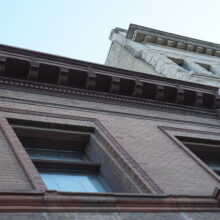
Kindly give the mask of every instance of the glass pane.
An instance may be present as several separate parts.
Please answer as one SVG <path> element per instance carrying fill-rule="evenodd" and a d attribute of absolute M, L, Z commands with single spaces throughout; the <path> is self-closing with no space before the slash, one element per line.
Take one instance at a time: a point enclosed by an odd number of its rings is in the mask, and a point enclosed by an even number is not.
<path fill-rule="evenodd" d="M 62 159 L 61 155 L 59 151 L 45 150 L 41 150 L 39 151 L 40 157 L 40 159 L 51 160 L 62 160 Z"/>
<path fill-rule="evenodd" d="M 181 66 L 187 71 L 191 71 L 191 70 L 188 65 L 184 64 Z"/>
<path fill-rule="evenodd" d="M 40 173 L 40 175 L 42 178 L 44 182 L 48 189 L 53 190 L 61 191 L 60 187 L 59 186 L 53 178 L 52 175 L 48 175 L 47 173 Z"/>
<path fill-rule="evenodd" d="M 68 172 L 70 173 L 64 172 L 63 173 L 56 171 L 40 171 L 40 174 L 48 189 L 53 190 L 62 191 L 83 192 L 106 192 L 110 191 L 110 189 L 106 182 L 97 174 L 87 174 Z"/>
<path fill-rule="evenodd" d="M 38 151 L 31 149 L 26 149 L 26 150 L 28 154 L 31 158 L 32 159 L 40 159 L 40 155 Z"/>
<path fill-rule="evenodd" d="M 62 156 L 65 161 L 72 161 L 79 162 L 86 161 L 85 157 L 84 157 L 83 153 L 79 153 L 67 152 L 62 152 Z"/>
<path fill-rule="evenodd" d="M 220 171 L 220 161 L 204 161 L 210 168 L 215 170 L 216 171 Z"/>
<path fill-rule="evenodd" d="M 70 151 L 51 150 L 49 149 L 40 149 L 26 148 L 27 153 L 30 155 L 31 159 L 38 159 L 53 160 L 66 161 L 81 162 L 85 161 L 85 159 L 83 155 L 83 153 Z"/>

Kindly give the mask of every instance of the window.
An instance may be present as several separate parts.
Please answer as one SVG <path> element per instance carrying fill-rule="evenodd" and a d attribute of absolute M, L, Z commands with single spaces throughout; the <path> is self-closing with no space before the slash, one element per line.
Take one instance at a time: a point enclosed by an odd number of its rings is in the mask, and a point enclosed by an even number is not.
<path fill-rule="evenodd" d="M 213 74 L 215 73 L 211 70 L 211 66 L 209 64 L 197 63 L 199 65 L 203 68 L 212 73 Z"/>
<path fill-rule="evenodd" d="M 187 71 L 191 71 L 190 67 L 187 65 L 185 61 L 181 59 L 173 58 L 169 57 L 170 61 L 171 60 L 179 66 L 183 68 L 183 69 Z"/>
<path fill-rule="evenodd" d="M 103 164 L 94 161 L 94 154 L 93 156 L 85 149 L 89 148 L 90 142 L 90 138 L 94 131 L 94 129 L 89 127 L 72 127 L 67 125 L 47 124 L 39 122 L 31 123 L 27 124 L 19 121 L 16 122 L 11 119 L 11 123 L 14 130 L 39 173 L 46 186 L 49 190 L 81 192 L 111 192 L 112 188 L 101 173 L 100 170 Z"/>
<path fill-rule="evenodd" d="M 189 137 L 177 136 L 178 140 L 180 141 L 198 157 L 215 172 L 219 175 L 220 175 L 220 141 L 216 140 L 208 139 L 195 138 Z"/>
<path fill-rule="evenodd" d="M 107 192 L 111 191 L 109 186 L 101 176 L 98 171 L 100 167 L 100 164 L 91 163 L 85 157 L 82 152 L 74 151 L 57 150 L 34 148 L 28 148 L 27 146 L 26 150 L 39 172 L 41 177 L 46 185 L 48 189 L 52 190 L 63 191 L 88 192 Z"/>

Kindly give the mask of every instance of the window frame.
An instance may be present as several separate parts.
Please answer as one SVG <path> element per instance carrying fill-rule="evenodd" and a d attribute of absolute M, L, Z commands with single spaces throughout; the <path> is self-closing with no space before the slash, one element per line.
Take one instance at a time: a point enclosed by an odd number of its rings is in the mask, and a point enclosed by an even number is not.
<path fill-rule="evenodd" d="M 201 159 L 186 146 L 176 137 L 178 136 L 190 137 L 204 139 L 208 138 L 210 139 L 215 136 L 220 142 L 220 133 L 211 131 L 197 130 L 180 128 L 165 126 L 158 126 L 159 129 L 173 141 L 195 161 L 208 173 L 209 173 L 211 177 L 218 181 L 220 184 L 220 176 L 212 169 Z"/>
<path fill-rule="evenodd" d="M 54 128 L 46 128 L 39 126 L 31 126 L 17 125 L 12 123 L 11 125 L 24 148 L 38 172 L 40 177 L 44 183 L 45 187 L 49 190 L 51 190 L 41 175 L 41 169 L 48 173 L 56 173 L 61 175 L 65 175 L 65 173 L 74 174 L 78 173 L 79 175 L 81 174 L 85 176 L 96 175 L 99 182 L 103 189 L 107 189 L 103 193 L 109 192 L 109 191 L 113 193 L 112 188 L 105 179 L 100 173 L 100 171 L 102 164 L 91 161 L 89 159 L 86 161 L 64 161 L 56 159 L 32 158 L 32 156 L 28 153 L 27 149 L 38 150 L 50 150 L 62 152 L 61 147 L 57 148 L 56 142 L 61 142 L 61 140 L 69 145 L 67 148 L 63 147 L 65 144 L 61 145 L 64 151 L 68 150 L 72 152 L 72 153 L 85 154 L 84 149 L 89 144 L 89 140 L 92 133 L 94 129 L 91 128 L 90 132 L 83 131 L 83 127 L 81 131 L 74 131 L 74 129 L 69 130 L 65 130 Z M 85 192 L 76 190 L 70 192 Z M 68 192 L 68 190 L 64 191 L 62 192 Z M 43 145 L 41 144 L 43 139 Z M 99 178 L 100 175 L 103 178 Z M 104 181 L 100 180 L 103 179 Z M 40 143 L 37 142 L 40 141 Z"/>
<path fill-rule="evenodd" d="M 216 148 L 216 144 L 218 146 L 220 146 L 220 140 L 207 139 L 207 138 L 188 137 L 184 135 L 185 136 L 175 136 L 180 142 L 190 150 L 202 161 L 212 170 L 219 175 L 220 175 L 220 161 L 219 159 L 219 163 L 216 163 L 220 157 L 220 147 L 218 148 Z M 214 168 L 212 168 L 209 164 L 213 163 L 214 161 L 214 164 L 218 164 L 219 166 L 218 170 Z"/>
<path fill-rule="evenodd" d="M 169 59 L 177 65 L 183 69 L 188 72 L 192 71 L 192 70 L 184 60 L 185 59 L 174 58 L 172 57 L 168 57 L 168 59 Z"/>
<path fill-rule="evenodd" d="M 50 113 L 43 113 L 25 110 L 23 115 L 23 110 L 21 110 L 18 115 L 15 117 L 0 117 L 0 126 L 11 148 L 20 164 L 27 176 L 31 185 L 32 185 L 32 190 L 28 190 L 28 192 L 51 192 L 45 186 L 45 185 L 40 177 L 38 172 L 29 156 L 26 152 L 24 148 L 11 126 L 8 120 L 18 120 L 28 122 L 44 122 L 51 125 L 58 124 L 62 126 L 70 125 L 71 126 L 83 126 L 89 128 L 93 128 L 95 133 L 94 136 L 95 140 L 99 142 L 100 146 L 99 145 L 98 151 L 100 151 L 102 156 L 105 155 L 105 160 L 112 168 L 115 174 L 120 177 L 120 180 L 125 190 L 126 190 L 125 193 L 159 193 L 163 192 L 159 187 L 148 175 L 134 160 L 123 148 L 106 129 L 99 120 L 95 119 L 82 117 Z M 26 114 L 32 114 L 31 119 L 27 120 Z M 124 192 L 115 191 L 114 194 L 120 194 Z M 69 193 L 74 194 L 74 191 Z M 114 179 L 112 181 L 117 183 Z M 53 120 L 51 123 L 51 118 Z M 53 122 L 55 118 L 55 122 Z"/>

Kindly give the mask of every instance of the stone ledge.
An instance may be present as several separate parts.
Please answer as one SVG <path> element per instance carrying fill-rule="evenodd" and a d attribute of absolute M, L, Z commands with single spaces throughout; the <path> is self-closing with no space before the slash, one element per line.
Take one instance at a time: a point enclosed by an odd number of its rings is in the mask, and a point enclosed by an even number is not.
<path fill-rule="evenodd" d="M 60 211 L 97 212 L 163 212 L 178 212 L 182 211 L 189 212 L 220 212 L 219 202 L 219 198 L 215 196 L 201 196 L 179 195 L 152 195 L 144 194 L 140 195 L 136 194 L 103 193 L 74 193 L 68 192 L 46 191 L 44 192 L 21 192 L 17 193 L 13 192 L 0 192 L 0 212 L 26 212 L 33 211 L 37 212 L 48 211 Z M 218 194 L 219 190 L 217 190 Z"/>

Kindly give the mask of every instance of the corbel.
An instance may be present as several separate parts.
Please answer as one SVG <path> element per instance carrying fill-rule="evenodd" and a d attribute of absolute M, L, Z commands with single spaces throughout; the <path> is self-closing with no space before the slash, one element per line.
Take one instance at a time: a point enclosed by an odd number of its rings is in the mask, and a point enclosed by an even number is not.
<path fill-rule="evenodd" d="M 219 110 L 219 119 L 220 117 L 220 96 L 218 95 L 216 95 L 214 100 L 213 107 L 213 108 L 217 109 L 218 112 Z"/>
<path fill-rule="evenodd" d="M 30 80 L 34 80 L 34 81 L 38 80 L 39 70 L 39 65 L 41 65 L 37 62 L 32 62 L 34 61 L 30 62 L 30 66 L 28 75 L 27 79 Z"/>
<path fill-rule="evenodd" d="M 120 89 L 120 78 L 115 76 L 113 76 L 112 79 L 110 88 L 110 92 L 113 93 L 118 93 Z"/>
<path fill-rule="evenodd" d="M 6 57 L 0 57 L 0 73 L 4 73 L 5 71 L 5 69 Z"/>
<path fill-rule="evenodd" d="M 216 109 L 216 113 L 219 120 L 220 118 L 220 109 Z"/>
<path fill-rule="evenodd" d="M 179 104 L 183 104 L 184 102 L 184 89 L 180 88 L 175 88 L 177 89 L 176 94 L 175 103 Z"/>
<path fill-rule="evenodd" d="M 203 93 L 199 92 L 196 92 L 195 96 L 195 100 L 194 105 L 197 107 L 202 107 L 203 105 Z"/>
<path fill-rule="evenodd" d="M 94 90 L 96 86 L 96 74 L 95 73 L 91 71 L 87 71 L 87 77 L 86 81 L 85 88 L 86 89 Z"/>
<path fill-rule="evenodd" d="M 143 82 L 139 81 L 135 81 L 135 85 L 134 90 L 132 95 L 138 97 L 142 97 L 143 91 Z"/>
<path fill-rule="evenodd" d="M 164 93 L 165 91 L 164 86 L 160 85 L 156 85 L 156 90 L 155 99 L 158 100 L 162 101 L 164 98 Z"/>
<path fill-rule="evenodd" d="M 58 82 L 59 85 L 67 85 L 69 77 L 69 69 L 64 67 L 60 67 L 59 75 Z"/>

